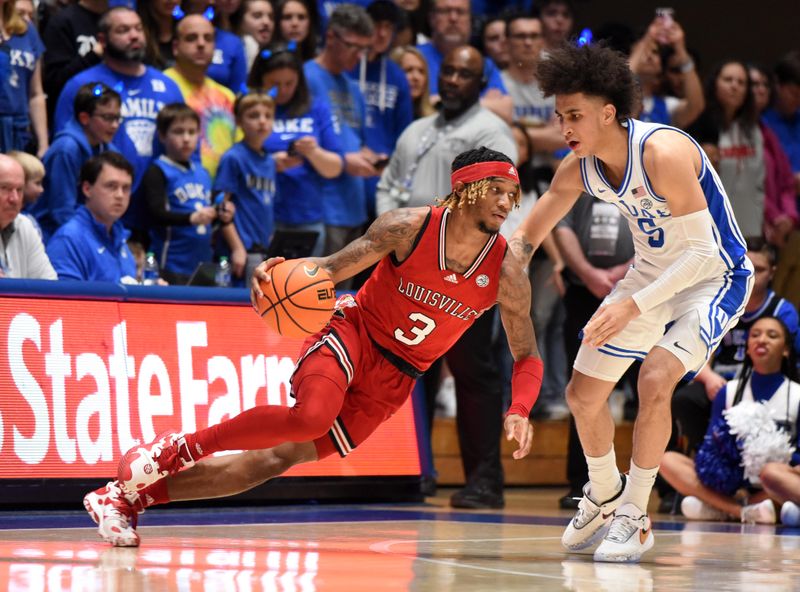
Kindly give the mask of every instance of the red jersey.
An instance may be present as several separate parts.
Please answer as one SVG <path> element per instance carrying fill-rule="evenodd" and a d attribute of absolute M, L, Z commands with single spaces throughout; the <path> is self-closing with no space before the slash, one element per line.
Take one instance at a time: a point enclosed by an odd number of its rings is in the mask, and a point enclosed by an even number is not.
<path fill-rule="evenodd" d="M 445 234 L 449 212 L 446 208 L 432 207 L 418 234 L 411 252 L 404 261 L 398 262 L 393 253 L 382 259 L 356 296 L 369 336 L 380 346 L 395 354 L 422 372 L 448 350 L 483 312 L 496 304 L 502 262 L 506 252 L 506 240 L 499 234 L 488 235 L 486 244 L 468 270 L 462 274 L 445 268 Z"/>

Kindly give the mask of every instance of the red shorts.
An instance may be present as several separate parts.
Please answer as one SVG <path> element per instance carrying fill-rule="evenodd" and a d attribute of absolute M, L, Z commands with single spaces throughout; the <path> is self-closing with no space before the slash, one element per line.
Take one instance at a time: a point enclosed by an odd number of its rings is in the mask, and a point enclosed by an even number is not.
<path fill-rule="evenodd" d="M 366 331 L 358 307 L 353 306 L 338 310 L 328 326 L 305 342 L 303 352 L 292 377 L 292 384 L 299 384 L 305 376 L 323 375 L 340 385 L 345 394 L 341 409 L 328 433 L 314 441 L 319 460 L 337 452 L 344 457 L 372 434 L 379 425 L 393 415 L 404 403 L 413 389 L 416 378 L 400 370 L 378 350 Z M 300 401 L 305 398 L 331 396 L 330 392 L 314 392 L 318 389 L 304 387 L 292 394 Z M 305 384 L 315 384 L 311 380 Z"/>

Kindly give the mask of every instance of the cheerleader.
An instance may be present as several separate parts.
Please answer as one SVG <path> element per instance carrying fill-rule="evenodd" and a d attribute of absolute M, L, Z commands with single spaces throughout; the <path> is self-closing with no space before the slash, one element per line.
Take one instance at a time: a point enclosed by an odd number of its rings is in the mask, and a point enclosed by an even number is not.
<path fill-rule="evenodd" d="M 778 318 L 766 316 L 755 322 L 748 333 L 747 353 L 739 379 L 727 382 L 714 401 L 711 419 L 703 444 L 694 460 L 678 452 L 666 452 L 659 472 L 679 493 L 686 496 L 681 505 L 682 512 L 688 519 L 705 520 L 723 520 L 736 519 L 746 522 L 774 524 L 777 520 L 775 503 L 785 501 L 780 498 L 770 499 L 770 489 L 762 490 L 758 476 L 767 461 L 781 461 L 786 465 L 800 465 L 800 455 L 796 450 L 798 439 L 798 409 L 800 405 L 800 385 L 797 381 L 793 339 L 785 325 Z M 751 494 L 746 505 L 742 506 L 735 495 L 741 488 L 747 488 Z M 766 428 L 754 429 L 767 412 L 772 421 L 767 421 Z M 743 402 L 751 406 L 739 408 L 744 414 L 731 409 Z"/>

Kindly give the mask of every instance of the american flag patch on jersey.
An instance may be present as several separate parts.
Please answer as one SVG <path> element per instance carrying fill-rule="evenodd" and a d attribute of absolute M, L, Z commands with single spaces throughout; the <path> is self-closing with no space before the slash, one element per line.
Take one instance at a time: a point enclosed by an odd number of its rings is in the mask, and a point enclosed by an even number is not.
<path fill-rule="evenodd" d="M 644 186 L 639 186 L 631 190 L 631 194 L 635 197 L 637 198 L 641 198 L 645 196 L 646 192 Z"/>

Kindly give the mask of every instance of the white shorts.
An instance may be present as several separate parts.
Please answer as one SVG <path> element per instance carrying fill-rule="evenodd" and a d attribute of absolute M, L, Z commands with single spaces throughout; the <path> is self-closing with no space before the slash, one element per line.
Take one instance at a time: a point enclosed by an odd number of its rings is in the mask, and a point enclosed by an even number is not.
<path fill-rule="evenodd" d="M 643 360 L 655 345 L 669 351 L 681 361 L 689 379 L 701 369 L 726 333 L 735 326 L 744 310 L 752 289 L 753 277 L 752 264 L 745 258 L 746 264 L 715 277 L 707 279 L 683 290 L 668 300 L 630 322 L 624 330 L 598 349 L 582 343 L 573 367 L 581 373 L 604 381 L 617 382 L 635 360 Z M 653 281 L 632 268 L 600 306 L 623 300 Z"/>

